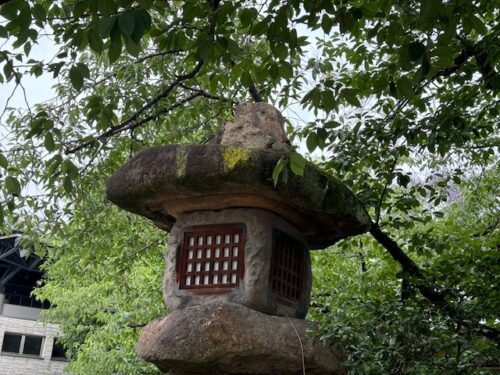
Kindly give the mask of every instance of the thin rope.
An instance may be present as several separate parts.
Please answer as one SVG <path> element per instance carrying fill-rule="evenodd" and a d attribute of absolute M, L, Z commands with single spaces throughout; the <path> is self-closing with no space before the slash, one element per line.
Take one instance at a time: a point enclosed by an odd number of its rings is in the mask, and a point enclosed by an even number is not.
<path fill-rule="evenodd" d="M 303 375 L 306 375 L 305 364 L 304 351 L 302 342 L 299 334 L 290 318 L 288 316 L 288 320 L 290 323 L 299 341 L 301 351 L 302 369 Z"/>

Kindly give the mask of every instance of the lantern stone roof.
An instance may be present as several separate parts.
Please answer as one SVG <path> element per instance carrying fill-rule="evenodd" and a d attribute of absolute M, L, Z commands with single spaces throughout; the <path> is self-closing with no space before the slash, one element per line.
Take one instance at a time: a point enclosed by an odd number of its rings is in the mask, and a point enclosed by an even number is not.
<path fill-rule="evenodd" d="M 286 219 L 303 233 L 311 249 L 325 248 L 343 238 L 363 233 L 369 229 L 370 219 L 364 208 L 347 186 L 335 177 L 320 170 L 312 163 L 307 163 L 302 177 L 289 172 L 287 183 L 280 181 L 275 188 L 272 178 L 273 168 L 286 151 L 274 149 L 255 149 L 219 144 L 197 144 L 193 145 L 170 145 L 154 147 L 139 152 L 110 177 L 107 188 L 108 199 L 126 210 L 147 217 L 160 227 L 169 231 L 178 215 L 189 212 L 235 208 L 258 208 L 268 210 Z"/>

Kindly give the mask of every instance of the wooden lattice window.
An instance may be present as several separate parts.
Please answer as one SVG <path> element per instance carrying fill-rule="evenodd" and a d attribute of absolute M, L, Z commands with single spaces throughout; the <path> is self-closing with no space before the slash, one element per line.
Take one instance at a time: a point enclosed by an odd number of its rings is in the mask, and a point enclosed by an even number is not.
<path fill-rule="evenodd" d="M 286 234 L 278 230 L 274 230 L 273 235 L 273 244 L 270 271 L 270 277 L 269 277 L 271 289 L 277 296 L 289 301 L 296 301 L 300 299 L 302 294 L 304 281 L 305 261 L 306 248 L 298 241 Z"/>
<path fill-rule="evenodd" d="M 178 261 L 178 280 L 180 289 L 227 288 L 237 287 L 244 273 L 244 225 L 240 224 L 196 226 L 184 229 L 183 240 L 180 247 L 180 257 Z"/>

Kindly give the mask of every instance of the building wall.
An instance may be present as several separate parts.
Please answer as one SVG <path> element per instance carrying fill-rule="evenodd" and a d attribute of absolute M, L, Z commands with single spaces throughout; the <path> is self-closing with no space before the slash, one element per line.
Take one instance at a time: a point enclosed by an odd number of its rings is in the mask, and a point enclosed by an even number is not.
<path fill-rule="evenodd" d="M 3 310 L 0 315 L 13 318 L 29 320 L 39 320 L 42 309 L 9 304 L 3 304 Z"/>
<path fill-rule="evenodd" d="M 38 321 L 34 320 L 21 319 L 0 315 L 0 374 L 17 375 L 27 375 L 31 374 L 42 375 L 54 375 L 63 374 L 63 369 L 67 363 L 63 361 L 51 360 L 52 349 L 55 337 L 58 335 L 58 326 L 54 324 L 44 324 Z M 15 355 L 1 352 L 1 347 L 5 332 L 41 336 L 45 337 L 42 344 L 41 357 L 37 358 L 26 356 Z M 28 316 L 35 311 L 26 312 Z M 20 305 L 15 308 L 22 308 Z M 25 307 L 23 309 L 32 309 Z"/>

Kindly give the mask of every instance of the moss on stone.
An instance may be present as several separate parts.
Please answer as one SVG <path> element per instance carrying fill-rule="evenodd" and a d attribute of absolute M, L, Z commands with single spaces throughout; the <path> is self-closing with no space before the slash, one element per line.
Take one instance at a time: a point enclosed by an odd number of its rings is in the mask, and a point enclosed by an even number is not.
<path fill-rule="evenodd" d="M 223 148 L 223 153 L 224 167 L 225 171 L 229 171 L 234 169 L 239 163 L 246 162 L 250 157 L 250 152 L 248 149 L 236 147 L 229 147 L 224 149 Z"/>

